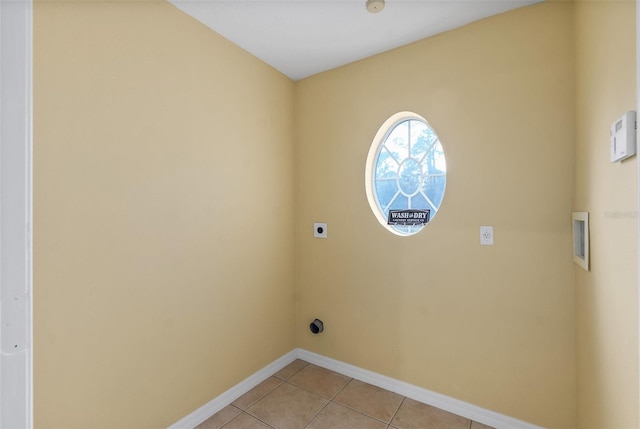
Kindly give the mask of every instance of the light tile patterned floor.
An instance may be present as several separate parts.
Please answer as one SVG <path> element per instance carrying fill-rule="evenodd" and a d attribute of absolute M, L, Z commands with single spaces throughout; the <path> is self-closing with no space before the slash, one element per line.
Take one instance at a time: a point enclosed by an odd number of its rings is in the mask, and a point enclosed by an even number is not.
<path fill-rule="evenodd" d="M 296 360 L 201 424 L 196 429 L 401 429 L 492 429 L 487 426 L 374 386 L 300 360 Z"/>

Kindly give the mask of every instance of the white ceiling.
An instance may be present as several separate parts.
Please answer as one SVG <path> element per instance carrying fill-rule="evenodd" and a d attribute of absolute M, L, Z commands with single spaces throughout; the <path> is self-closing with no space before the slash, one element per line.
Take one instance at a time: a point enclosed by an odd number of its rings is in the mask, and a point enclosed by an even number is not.
<path fill-rule="evenodd" d="M 296 80 L 380 53 L 514 8 L 530 5 L 542 0 L 387 0 L 385 9 L 375 15 L 366 11 L 365 0 L 169 0 L 177 7 L 291 78 Z"/>

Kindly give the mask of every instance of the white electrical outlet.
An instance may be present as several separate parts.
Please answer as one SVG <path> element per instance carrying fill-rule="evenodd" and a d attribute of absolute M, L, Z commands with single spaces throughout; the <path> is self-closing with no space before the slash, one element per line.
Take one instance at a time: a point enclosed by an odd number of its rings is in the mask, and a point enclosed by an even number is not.
<path fill-rule="evenodd" d="M 327 238 L 327 223 L 314 223 L 314 237 L 317 238 Z"/>
<path fill-rule="evenodd" d="M 483 245 L 493 245 L 494 243 L 493 230 L 493 226 L 480 226 L 480 244 Z"/>

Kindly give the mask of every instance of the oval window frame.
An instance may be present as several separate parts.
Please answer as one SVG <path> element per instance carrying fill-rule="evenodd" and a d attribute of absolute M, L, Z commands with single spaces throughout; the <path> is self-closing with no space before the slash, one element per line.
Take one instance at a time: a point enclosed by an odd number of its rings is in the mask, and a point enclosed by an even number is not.
<path fill-rule="evenodd" d="M 422 231 L 426 225 L 432 221 L 440 210 L 446 191 L 446 157 L 442 143 L 436 131 L 424 117 L 414 112 L 408 111 L 403 111 L 395 114 L 388 118 L 379 128 L 372 142 L 366 159 L 365 176 L 365 184 L 366 194 L 369 205 L 377 220 L 385 229 L 398 236 L 412 236 Z M 383 209 L 379 204 L 375 189 L 375 172 L 378 159 L 383 146 L 388 138 L 398 125 L 411 120 L 416 120 L 421 122 L 433 132 L 442 151 L 442 156 L 445 164 L 444 175 L 444 184 L 442 188 L 442 196 L 438 205 L 432 207 L 435 209 L 427 224 L 417 227 L 413 232 L 409 227 L 409 232 L 405 232 L 396 228 L 396 226 L 388 224 L 388 220 Z M 408 156 L 399 163 L 400 165 L 411 157 Z"/>

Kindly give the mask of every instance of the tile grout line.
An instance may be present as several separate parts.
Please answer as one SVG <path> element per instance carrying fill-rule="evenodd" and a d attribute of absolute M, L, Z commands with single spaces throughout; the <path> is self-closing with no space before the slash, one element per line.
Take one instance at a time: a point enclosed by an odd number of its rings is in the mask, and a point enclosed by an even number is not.
<path fill-rule="evenodd" d="M 290 381 L 294 377 L 307 367 L 311 365 L 308 361 L 301 360 L 307 364 L 302 366 L 299 370 L 292 374 L 287 378 L 281 378 L 274 375 L 273 376 L 281 381 L 281 383 L 261 398 L 260 399 L 264 399 L 267 395 L 271 393 L 276 389 L 286 383 L 291 386 L 302 390 L 306 392 L 319 397 L 327 400 L 327 403 L 315 414 L 312 417 L 301 429 L 305 429 L 332 401 L 332 399 L 322 397 L 323 396 L 309 390 Z M 263 422 L 272 427 L 269 423 Z M 256 417 L 258 420 L 262 421 L 262 420 Z M 257 402 L 259 401 L 255 401 L 254 404 Z"/>
<path fill-rule="evenodd" d="M 391 418 L 389 422 L 389 427 L 391 427 L 391 424 L 397 415 L 400 409 L 404 403 L 407 398 L 406 396 L 403 396 L 399 406 L 398 407 Z"/>
<path fill-rule="evenodd" d="M 402 400 L 388 422 L 367 414 L 361 411 L 339 402 L 334 401 L 338 396 L 351 382 L 355 380 L 353 377 L 349 377 L 348 381 L 332 398 L 328 399 L 328 402 L 313 416 L 309 422 L 304 425 L 301 429 L 305 429 L 320 413 L 332 403 L 336 405 L 341 406 L 357 413 L 365 417 L 370 418 L 387 426 L 387 429 L 392 428 L 391 423 L 395 417 L 407 396 L 402 396 Z M 296 387 L 302 389 L 304 391 L 323 398 L 323 396 L 311 391 L 304 387 L 288 381 L 308 366 L 312 365 L 314 364 L 308 363 L 295 374 L 293 374 L 287 379 L 282 381 Z M 338 374 L 347 377 L 343 374 L 332 370 L 328 370 Z"/>
<path fill-rule="evenodd" d="M 236 406 L 236 408 L 238 408 L 242 410 L 243 411 L 248 413 L 249 408 L 250 408 L 258 402 L 263 399 L 270 394 L 275 390 L 282 385 L 283 380 L 277 377 L 272 376 L 269 378 L 273 377 L 280 381 L 280 383 L 278 384 L 263 395 L 254 401 L 250 403 L 245 407 L 247 409 L 243 409 L 241 408 Z"/>
<path fill-rule="evenodd" d="M 262 422 L 268 426 L 273 429 L 277 429 L 276 427 L 254 415 L 249 413 L 248 409 L 259 401 L 265 398 L 270 394 L 280 387 L 284 384 L 286 384 L 299 388 L 302 388 L 288 381 L 300 372 L 305 368 L 311 364 L 301 359 L 302 362 L 305 362 L 305 365 L 300 368 L 295 372 L 291 374 L 286 378 L 277 376 L 274 373 L 271 377 L 278 379 L 280 383 L 260 398 L 247 407 L 247 411 L 242 411 L 250 416 Z M 317 415 L 316 413 L 310 421 L 312 421 Z M 309 393 L 314 393 L 303 389 Z"/>
<path fill-rule="evenodd" d="M 244 411 L 239 408 L 234 406 L 235 405 L 230 404 L 229 406 L 231 406 L 239 411 L 238 412 L 235 416 L 234 416 L 228 420 L 223 423 L 220 427 L 220 429 L 224 429 L 225 425 L 226 426 L 238 416 L 242 414 L 243 412 Z"/>
<path fill-rule="evenodd" d="M 390 422 L 387 422 L 377 417 L 369 415 L 364 412 L 354 408 L 346 404 L 340 402 L 330 401 L 335 403 L 336 405 L 341 406 L 357 413 L 368 418 L 375 420 L 388 426 L 390 425 L 393 418 L 397 412 L 397 409 L 394 413 L 389 421 Z M 403 396 L 403 400 L 404 402 L 404 398 Z"/>
<path fill-rule="evenodd" d="M 361 381 L 354 378 L 350 377 L 350 381 L 336 394 L 331 402 L 333 402 L 337 405 L 342 406 L 359 414 L 385 424 L 388 428 L 391 427 L 391 423 L 395 417 L 403 403 L 407 396 L 397 395 L 402 397 L 400 403 L 392 415 L 388 422 L 359 410 L 348 405 L 340 402 L 336 402 L 335 400 L 340 393 L 354 380 L 359 381 L 362 383 L 369 384 Z M 386 390 L 385 388 L 381 390 Z"/>
<path fill-rule="evenodd" d="M 336 399 L 342 391 L 344 391 L 351 382 L 355 380 L 353 377 L 349 377 L 349 381 L 330 399 L 328 401 L 313 417 L 309 422 L 304 425 L 302 429 L 307 428 L 319 414 L 331 404 L 343 407 L 366 417 L 386 425 L 388 429 L 391 427 L 391 423 L 399 410 L 406 397 L 402 395 L 402 400 L 388 422 L 385 421 L 374 416 L 369 415 L 357 409 L 353 408 L 346 404 L 336 401 Z M 321 397 L 323 396 L 290 382 L 286 380 L 284 381 L 307 392 Z M 331 371 L 337 374 L 344 375 L 335 371 Z"/>
<path fill-rule="evenodd" d="M 257 416 L 250 413 L 249 409 L 260 401 L 264 399 L 285 383 L 295 387 L 294 383 L 289 383 L 289 379 L 293 377 L 309 365 L 309 363 L 305 361 L 302 362 L 306 362 L 306 365 L 302 366 L 299 370 L 292 374 L 287 378 L 283 378 L 279 377 L 274 374 L 270 377 L 277 379 L 280 383 L 267 392 L 259 398 L 247 405 L 245 410 L 232 404 L 229 404 L 240 410 L 242 412 L 232 419 L 223 426 L 222 429 L 232 421 L 236 419 L 240 414 L 245 414 L 263 423 L 273 429 L 278 429 L 268 422 L 263 420 Z"/>
<path fill-rule="evenodd" d="M 318 416 L 331 402 L 330 399 L 311 419 L 306 423 L 303 425 L 301 429 L 307 428 L 309 424 L 311 424 Z"/>
<path fill-rule="evenodd" d="M 340 394 L 353 379 L 351 376 L 349 379 L 332 398 L 328 398 L 328 402 L 304 425 L 301 429 L 308 427 L 308 425 L 312 423 L 315 418 L 317 418 L 320 413 L 329 406 L 329 404 L 333 403 L 335 398 Z M 297 384 L 289 383 L 293 386 L 295 386 L 309 393 L 322 397 L 323 396 L 316 393 L 312 392 L 301 386 L 295 385 Z M 340 374 L 336 372 L 332 371 L 338 374 Z M 306 368 L 307 366 L 303 367 Z M 307 364 L 310 365 L 312 364 Z"/>
<path fill-rule="evenodd" d="M 263 423 L 272 429 L 276 429 L 275 427 L 270 424 L 251 414 L 246 411 L 242 410 L 239 407 L 240 413 L 235 416 L 230 420 L 220 427 L 220 429 L 224 429 L 232 422 L 238 418 L 243 414 L 248 416 Z"/>
<path fill-rule="evenodd" d="M 452 403 L 443 400 L 437 393 L 428 391 L 418 394 L 413 391 L 421 389 L 393 379 L 388 380 L 383 376 L 339 362 L 334 365 L 333 360 L 307 352 L 311 361 L 305 359 L 306 354 L 296 349 L 217 397 L 194 412 L 172 425 L 167 429 L 179 429 L 183 427 L 198 427 L 224 410 L 223 402 L 237 411 L 236 416 L 223 423 L 225 428 L 240 414 L 244 414 L 274 429 L 280 429 L 252 414 L 249 410 L 285 384 L 327 401 L 321 408 L 301 429 L 306 429 L 321 413 L 326 411 L 330 403 L 385 425 L 387 429 L 400 429 L 392 423 L 399 415 L 404 404 L 408 399 L 467 420 L 469 429 L 485 427 L 489 429 L 513 427 L 526 427 L 532 429 L 544 429 L 534 425 L 523 422 L 458 401 L 466 407 L 461 414 L 456 412 L 463 407 L 453 398 L 448 398 Z M 355 380 L 395 394 L 402 399 L 388 422 L 380 418 L 341 402 L 338 398 Z M 292 380 L 310 366 L 318 367 L 344 377 L 348 380 L 330 399 L 305 387 L 295 384 Z M 277 385 L 252 402 L 241 408 L 233 403 L 271 377 L 276 381 Z M 513 420 L 519 424 L 508 425 L 491 421 L 492 415 L 494 420 Z M 488 420 L 495 424 L 488 425 L 479 421 Z M 281 372 L 290 366 L 294 366 L 286 372 Z M 273 368 L 279 368 L 275 371 L 267 371 Z M 209 415 L 212 409 L 217 411 Z M 205 413 L 209 416 L 203 419 Z M 238 391 L 245 391 L 239 395 Z"/>
<path fill-rule="evenodd" d="M 363 412 L 342 403 L 332 401 L 335 405 L 340 406 L 346 408 L 359 414 L 363 416 L 389 426 L 391 422 L 386 422 L 376 417 L 372 416 L 369 415 Z"/>
<path fill-rule="evenodd" d="M 230 405 L 240 411 L 237 415 L 225 423 L 221 428 L 225 428 L 229 426 L 231 422 L 237 419 L 240 415 L 244 414 L 264 424 L 271 429 L 278 429 L 278 427 L 249 412 L 250 408 L 260 401 L 266 398 L 276 390 L 284 385 L 285 383 L 327 401 L 308 421 L 300 426 L 300 429 L 305 429 L 309 427 L 315 419 L 327 409 L 331 403 L 337 406 L 354 412 L 362 416 L 378 422 L 386 426 L 386 429 L 397 429 L 392 424 L 408 396 L 400 395 L 402 399 L 390 418 L 388 422 L 347 405 L 337 401 L 338 396 L 345 391 L 349 385 L 357 379 L 333 370 L 327 370 L 333 373 L 343 376 L 348 379 L 330 398 L 293 383 L 291 380 L 306 368 L 312 365 L 317 366 L 302 359 L 299 360 L 305 364 L 295 372 L 286 378 L 277 376 L 274 374 L 270 375 L 279 383 L 254 401 L 248 404 L 245 408 L 241 408 L 231 403 Z M 472 429 L 474 425 L 474 419 L 468 419 L 468 429 Z"/>

